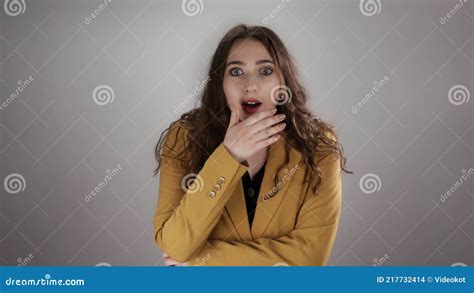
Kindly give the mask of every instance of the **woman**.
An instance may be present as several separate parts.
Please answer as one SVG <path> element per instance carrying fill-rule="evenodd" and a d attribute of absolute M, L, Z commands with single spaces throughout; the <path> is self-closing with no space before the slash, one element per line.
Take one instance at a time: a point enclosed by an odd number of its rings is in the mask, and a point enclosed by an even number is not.
<path fill-rule="evenodd" d="M 307 94 L 298 80 L 293 62 L 281 39 L 267 27 L 239 25 L 230 30 L 222 39 L 213 56 L 209 71 L 209 81 L 204 90 L 200 107 L 184 114 L 161 134 L 155 150 L 158 165 L 154 172 L 155 176 L 160 170 L 160 185 L 156 212 L 153 220 L 155 241 L 164 254 L 166 265 L 257 265 L 261 266 L 284 265 L 326 265 L 335 239 L 341 208 L 341 170 L 352 173 L 344 169 L 346 159 L 332 126 L 312 115 L 307 107 Z M 195 180 L 192 184 L 186 184 L 189 177 Z"/>

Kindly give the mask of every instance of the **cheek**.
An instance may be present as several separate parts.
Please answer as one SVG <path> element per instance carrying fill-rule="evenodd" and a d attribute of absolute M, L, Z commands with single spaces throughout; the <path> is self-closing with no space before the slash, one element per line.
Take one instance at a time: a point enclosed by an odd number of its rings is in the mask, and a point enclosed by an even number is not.
<path fill-rule="evenodd" d="M 241 86 L 237 81 L 231 80 L 227 78 L 224 78 L 223 87 L 225 96 L 226 96 L 227 101 L 229 104 L 238 103 L 240 102 L 242 90 Z"/>
<path fill-rule="evenodd" d="M 272 75 L 272 77 L 268 78 L 262 83 L 261 90 L 262 97 L 265 99 L 265 104 L 273 104 L 272 100 L 271 99 L 271 94 L 274 89 L 280 86 L 280 84 L 281 84 L 279 79 L 276 75 Z"/>

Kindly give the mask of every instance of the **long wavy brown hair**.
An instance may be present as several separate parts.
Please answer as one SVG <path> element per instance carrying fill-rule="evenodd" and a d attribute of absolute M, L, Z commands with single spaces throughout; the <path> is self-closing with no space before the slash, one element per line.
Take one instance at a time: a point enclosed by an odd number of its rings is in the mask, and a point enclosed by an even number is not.
<path fill-rule="evenodd" d="M 253 39 L 262 43 L 270 54 L 282 75 L 284 84 L 291 93 L 291 101 L 277 106 L 278 112 L 286 114 L 285 122 L 287 126 L 284 134 L 290 145 L 302 154 L 302 162 L 306 167 L 305 181 L 309 179 L 313 183 L 313 192 L 316 191 L 321 182 L 321 173 L 316 160 L 316 156 L 324 157 L 335 153 L 340 160 L 341 169 L 347 173 L 354 173 L 345 169 L 346 159 L 343 152 L 343 147 L 338 141 L 337 136 L 332 125 L 321 120 L 311 113 L 307 106 L 308 94 L 299 80 L 294 63 L 287 49 L 279 37 L 269 28 L 262 26 L 249 26 L 241 24 L 229 30 L 221 40 L 212 58 L 208 74 L 208 82 L 205 87 L 201 99 L 201 106 L 185 113 L 162 132 L 155 148 L 155 155 L 157 166 L 153 173 L 155 177 L 159 171 L 163 157 L 170 157 L 177 160 L 186 173 L 198 173 L 212 152 L 223 142 L 230 118 L 230 112 L 223 89 L 223 82 L 227 57 L 235 41 L 242 39 Z M 185 127 L 185 147 L 177 153 L 172 146 L 166 146 L 165 142 L 172 127 L 179 123 Z M 328 131 L 335 137 L 334 141 L 322 134 Z M 282 162 L 282 166 L 290 161 L 287 154 L 286 162 Z M 280 178 L 275 177 L 275 187 Z M 286 153 L 290 151 L 286 144 Z M 181 134 L 177 133 L 177 138 Z"/>

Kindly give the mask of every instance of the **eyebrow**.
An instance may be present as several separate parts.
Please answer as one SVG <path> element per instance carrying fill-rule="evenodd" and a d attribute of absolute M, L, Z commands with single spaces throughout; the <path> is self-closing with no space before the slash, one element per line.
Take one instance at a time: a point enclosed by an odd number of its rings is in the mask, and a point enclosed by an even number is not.
<path fill-rule="evenodd" d="M 236 60 L 232 61 L 231 61 L 226 64 L 226 68 L 227 67 L 230 65 L 236 64 L 237 65 L 244 65 L 246 64 L 242 61 Z M 266 63 L 270 63 L 274 64 L 275 63 L 271 60 L 267 59 L 261 59 L 263 60 L 258 60 L 255 64 L 257 65 Z"/>

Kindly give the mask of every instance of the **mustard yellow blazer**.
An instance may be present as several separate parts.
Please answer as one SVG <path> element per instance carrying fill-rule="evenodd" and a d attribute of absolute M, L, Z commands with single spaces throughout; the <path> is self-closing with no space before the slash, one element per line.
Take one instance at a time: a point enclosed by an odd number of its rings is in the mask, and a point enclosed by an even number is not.
<path fill-rule="evenodd" d="M 281 164 L 286 161 L 285 143 L 288 143 L 283 136 L 278 142 L 270 146 L 252 228 L 250 230 L 241 178 L 247 172 L 248 167 L 236 161 L 222 143 L 214 150 L 199 173 L 191 192 L 182 189 L 182 178 L 187 175 L 173 159 L 163 157 L 160 170 L 159 193 L 156 210 L 153 220 L 155 241 L 159 248 L 176 261 L 187 262 L 191 266 L 282 266 L 290 265 L 309 266 L 319 266 L 327 263 L 336 236 L 341 210 L 341 173 L 339 157 L 332 155 L 317 160 L 322 174 L 320 186 L 314 194 L 308 183 L 304 183 L 305 166 L 300 161 L 302 154 L 291 147 L 289 154 L 289 162 L 281 169 L 278 183 L 275 187 L 274 177 Z M 187 130 L 177 124 L 170 129 L 164 145 L 172 145 L 177 142 L 175 149 L 181 149 L 184 144 L 184 131 L 182 136 L 175 135 L 179 127 Z"/>

